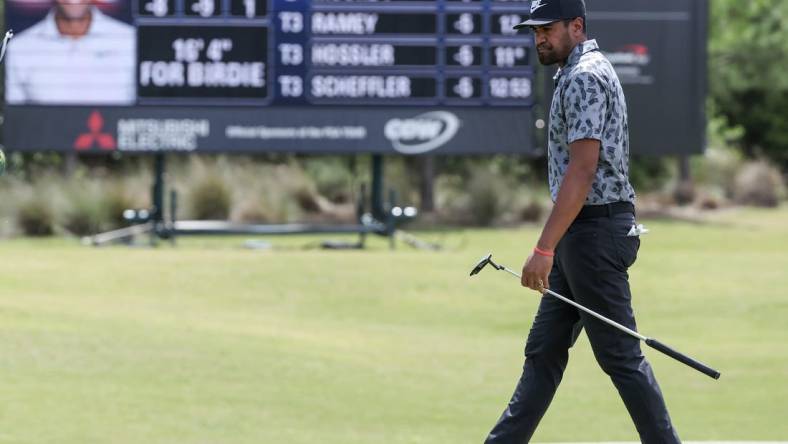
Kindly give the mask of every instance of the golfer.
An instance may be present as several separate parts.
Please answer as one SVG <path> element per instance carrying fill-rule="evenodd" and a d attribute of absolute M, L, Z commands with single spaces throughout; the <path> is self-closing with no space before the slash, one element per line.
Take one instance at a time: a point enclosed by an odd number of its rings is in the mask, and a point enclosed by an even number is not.
<path fill-rule="evenodd" d="M 635 222 L 635 194 L 628 178 L 629 141 L 626 105 L 623 91 L 613 67 L 600 51 L 596 41 L 586 38 L 585 4 L 582 0 L 533 0 L 530 18 L 514 28 L 531 27 L 539 60 L 544 65 L 559 64 L 550 111 L 548 152 L 549 184 L 554 206 L 535 247 L 523 266 L 522 285 L 535 290 L 549 288 L 631 329 L 636 330 L 627 270 L 634 263 L 640 243 Z M 529 441 L 554 396 L 568 361 L 568 350 L 574 343 L 582 328 L 586 329 L 596 360 L 613 381 L 633 421 L 643 443 L 680 443 L 653 372 L 641 351 L 639 340 L 607 325 L 555 298 L 543 297 L 527 340 L 523 372 L 507 407 L 485 441 L 489 444 L 524 443 Z"/>
<path fill-rule="evenodd" d="M 102 13 L 90 0 L 53 0 L 51 9 L 42 20 L 18 34 L 8 48 L 8 58 L 6 68 L 6 101 L 10 104 L 34 104 L 77 105 L 81 104 L 122 105 L 133 104 L 136 96 L 135 75 L 135 31 L 132 26 Z"/>

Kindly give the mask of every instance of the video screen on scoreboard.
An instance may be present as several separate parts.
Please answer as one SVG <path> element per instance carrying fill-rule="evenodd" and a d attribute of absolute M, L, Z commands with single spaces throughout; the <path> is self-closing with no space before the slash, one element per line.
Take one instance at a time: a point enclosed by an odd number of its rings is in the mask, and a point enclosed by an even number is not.
<path fill-rule="evenodd" d="M 94 106 L 230 106 L 325 105 L 479 107 L 533 105 L 533 40 L 511 29 L 526 16 L 530 0 L 445 0 L 441 1 L 285 0 L 6 0 L 6 26 L 17 34 L 7 52 L 4 101 L 10 106 L 41 105 Z"/>

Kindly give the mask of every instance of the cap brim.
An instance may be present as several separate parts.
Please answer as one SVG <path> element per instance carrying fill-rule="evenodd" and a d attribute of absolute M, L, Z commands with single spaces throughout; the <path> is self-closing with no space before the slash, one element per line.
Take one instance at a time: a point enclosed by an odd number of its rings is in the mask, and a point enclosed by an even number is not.
<path fill-rule="evenodd" d="M 526 27 L 535 26 L 539 26 L 544 25 L 555 22 L 562 19 L 530 19 L 525 21 L 514 26 L 513 29 L 521 29 Z"/>

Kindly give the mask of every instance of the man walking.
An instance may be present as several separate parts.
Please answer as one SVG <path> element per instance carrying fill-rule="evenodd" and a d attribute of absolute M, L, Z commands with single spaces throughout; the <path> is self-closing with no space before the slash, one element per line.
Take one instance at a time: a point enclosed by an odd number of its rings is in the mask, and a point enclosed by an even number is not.
<path fill-rule="evenodd" d="M 622 88 L 613 67 L 600 51 L 595 40 L 586 38 L 585 4 L 583 0 L 532 0 L 530 18 L 514 28 L 531 27 L 539 59 L 543 65 L 559 64 L 550 111 L 548 152 L 549 184 L 554 206 L 535 248 L 523 266 L 522 285 L 535 290 L 549 288 L 634 330 L 636 325 L 632 308 L 627 269 L 634 263 L 640 243 L 635 222 L 635 194 L 628 178 L 629 147 L 626 104 Z M 642 354 L 639 341 L 552 297 L 543 297 L 527 340 L 523 372 L 508 406 L 487 438 L 486 444 L 527 443 L 552 400 L 568 361 L 568 350 L 585 327 L 596 359 L 603 370 L 609 375 L 623 400 L 644 444 L 680 443 L 671 422 L 659 387 L 649 364 Z"/>

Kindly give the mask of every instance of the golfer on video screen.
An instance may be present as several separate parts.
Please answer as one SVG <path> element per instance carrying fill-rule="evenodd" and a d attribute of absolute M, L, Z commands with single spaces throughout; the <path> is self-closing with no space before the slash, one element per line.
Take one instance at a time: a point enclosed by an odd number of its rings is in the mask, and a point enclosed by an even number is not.
<path fill-rule="evenodd" d="M 635 261 L 640 242 L 635 221 L 635 193 L 628 179 L 629 148 L 627 114 L 624 93 L 613 67 L 600 51 L 596 41 L 587 39 L 584 0 L 533 0 L 529 19 L 514 28 L 532 28 L 540 62 L 544 65 L 559 64 L 549 117 L 548 170 L 550 191 L 555 204 L 535 248 L 523 267 L 522 285 L 535 290 L 549 288 L 631 329 L 636 330 L 627 270 Z M 653 372 L 641 351 L 639 340 L 607 325 L 555 298 L 543 297 L 527 340 L 523 372 L 508 406 L 486 439 L 487 444 L 524 443 L 529 441 L 554 396 L 568 361 L 568 350 L 574 343 L 582 328 L 586 329 L 596 360 L 613 381 L 632 418 L 643 443 L 680 443 Z"/>
<path fill-rule="evenodd" d="M 132 26 L 102 13 L 90 0 L 53 0 L 51 9 L 42 20 L 20 33 L 8 47 L 8 58 L 6 68 L 6 101 L 10 104 L 55 104 L 59 105 L 88 104 L 125 105 L 134 103 L 136 94 L 135 77 L 135 31 Z"/>

